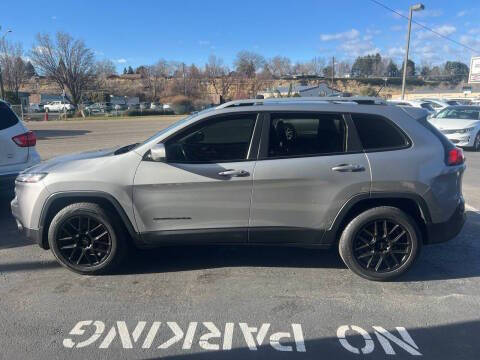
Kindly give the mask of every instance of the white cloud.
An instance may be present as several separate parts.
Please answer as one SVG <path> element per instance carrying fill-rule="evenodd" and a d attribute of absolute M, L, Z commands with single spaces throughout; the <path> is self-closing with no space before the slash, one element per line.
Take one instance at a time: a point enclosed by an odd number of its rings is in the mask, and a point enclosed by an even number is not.
<path fill-rule="evenodd" d="M 320 38 L 321 38 L 322 41 L 341 40 L 351 40 L 357 38 L 358 38 L 359 34 L 360 34 L 358 30 L 354 29 L 351 29 L 351 30 L 343 32 L 330 34 L 322 34 Z"/>
<path fill-rule="evenodd" d="M 433 30 L 440 34 L 444 36 L 448 36 L 456 32 L 456 27 L 452 25 L 442 25 L 440 26 L 434 27 Z M 420 30 L 422 31 L 418 31 L 416 35 L 418 39 L 423 40 L 437 37 L 438 36 L 434 33 L 430 31 L 426 30 Z"/>
<path fill-rule="evenodd" d="M 395 31 L 401 31 L 405 29 L 405 26 L 399 25 L 395 25 L 393 26 L 392 27 L 391 25 L 390 30 Z"/>
<path fill-rule="evenodd" d="M 472 35 L 480 34 L 480 28 L 472 28 L 474 29 L 471 29 L 467 32 Z"/>
<path fill-rule="evenodd" d="M 468 12 L 469 11 L 463 10 L 461 12 L 460 10 L 457 14 L 457 17 L 461 17 L 465 16 Z"/>
<path fill-rule="evenodd" d="M 480 38 L 468 35 L 462 35 L 460 38 L 460 42 L 465 45 L 466 45 L 475 49 L 480 49 Z"/>
<path fill-rule="evenodd" d="M 371 54 L 379 53 L 382 51 L 374 45 L 372 41 L 368 40 L 367 41 L 358 39 L 352 39 L 344 42 L 338 47 L 345 52 L 347 56 L 352 57 L 363 56 Z"/>
<path fill-rule="evenodd" d="M 114 61 L 120 64 L 124 64 L 128 62 L 127 61 L 125 58 L 121 58 L 114 60 Z"/>
<path fill-rule="evenodd" d="M 210 41 L 206 40 L 199 40 L 198 43 L 200 46 L 205 46 L 210 45 Z"/>
<path fill-rule="evenodd" d="M 392 47 L 386 50 L 389 57 L 396 58 L 403 57 L 405 53 L 405 49 L 402 47 Z"/>

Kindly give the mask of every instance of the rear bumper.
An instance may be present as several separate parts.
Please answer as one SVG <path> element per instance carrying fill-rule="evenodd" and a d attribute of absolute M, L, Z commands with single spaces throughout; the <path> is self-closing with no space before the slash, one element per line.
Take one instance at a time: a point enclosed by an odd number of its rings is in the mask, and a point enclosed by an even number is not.
<path fill-rule="evenodd" d="M 466 220 L 465 205 L 463 200 L 457 207 L 450 219 L 445 222 L 441 223 L 431 223 L 426 225 L 427 229 L 427 244 L 433 244 L 445 242 L 457 236 L 460 232 Z"/>

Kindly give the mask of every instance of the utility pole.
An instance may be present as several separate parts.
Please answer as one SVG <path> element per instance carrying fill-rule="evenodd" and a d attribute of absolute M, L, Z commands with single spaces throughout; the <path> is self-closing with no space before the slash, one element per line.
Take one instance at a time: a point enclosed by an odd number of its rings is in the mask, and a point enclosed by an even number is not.
<path fill-rule="evenodd" d="M 335 58 L 333 55 L 332 60 L 332 71 L 331 86 L 333 90 L 334 84 L 335 68 Z"/>
<path fill-rule="evenodd" d="M 185 97 L 186 95 L 186 80 L 185 67 L 185 63 L 182 63 L 182 67 L 183 79 L 184 95 Z"/>
<path fill-rule="evenodd" d="M 401 99 L 403 100 L 405 96 L 406 79 L 408 63 L 409 46 L 410 42 L 411 26 L 413 11 L 419 11 L 424 10 L 425 6 L 423 4 L 419 3 L 414 5 L 410 7 L 409 12 L 409 21 L 407 37 L 406 50 L 405 55 L 403 72 L 402 85 L 402 92 Z"/>

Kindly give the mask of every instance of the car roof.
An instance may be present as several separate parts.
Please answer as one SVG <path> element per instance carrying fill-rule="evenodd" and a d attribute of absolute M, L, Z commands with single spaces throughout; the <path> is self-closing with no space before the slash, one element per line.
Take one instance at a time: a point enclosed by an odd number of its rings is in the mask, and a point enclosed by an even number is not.
<path fill-rule="evenodd" d="M 447 109 L 451 109 L 466 110 L 471 110 L 480 111 L 480 106 L 468 105 L 451 105 L 447 107 Z"/>

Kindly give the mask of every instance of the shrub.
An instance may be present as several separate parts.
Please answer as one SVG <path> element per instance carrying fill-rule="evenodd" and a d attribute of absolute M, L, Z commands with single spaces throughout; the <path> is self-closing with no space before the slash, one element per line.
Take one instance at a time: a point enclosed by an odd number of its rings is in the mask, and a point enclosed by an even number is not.
<path fill-rule="evenodd" d="M 189 98 L 181 95 L 178 96 L 175 96 L 171 101 L 171 107 L 175 114 L 188 114 L 194 110 L 193 100 Z"/>
<path fill-rule="evenodd" d="M 165 111 L 161 110 L 155 110 L 147 109 L 147 110 L 140 111 L 142 110 L 128 110 L 126 113 L 127 116 L 141 116 L 160 115 L 166 115 L 170 114 Z"/>

